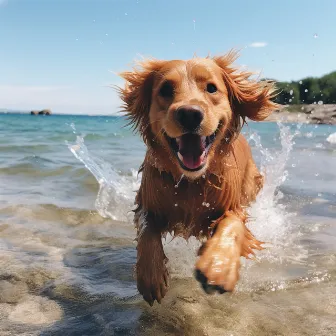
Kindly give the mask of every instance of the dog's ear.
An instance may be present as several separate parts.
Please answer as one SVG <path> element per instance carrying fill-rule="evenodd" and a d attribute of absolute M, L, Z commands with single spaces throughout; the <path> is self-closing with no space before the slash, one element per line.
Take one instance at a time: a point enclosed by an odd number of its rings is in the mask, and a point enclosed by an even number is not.
<path fill-rule="evenodd" d="M 119 94 L 123 102 L 122 111 L 126 113 L 131 125 L 140 132 L 145 139 L 148 138 L 147 133 L 150 132 L 149 121 L 149 112 L 151 104 L 152 92 L 155 77 L 155 73 L 162 67 L 165 61 L 155 60 L 146 60 L 136 64 L 139 66 L 130 71 L 121 73 L 120 76 L 125 79 L 126 82 L 124 88 L 118 88 Z"/>
<path fill-rule="evenodd" d="M 251 72 L 240 70 L 233 66 L 233 62 L 238 58 L 238 53 L 234 51 L 230 51 L 229 53 L 223 56 L 212 58 L 221 69 L 224 81 L 229 92 L 233 112 L 238 114 L 243 118 L 247 117 L 252 120 L 259 121 L 263 120 L 271 114 L 272 110 L 276 109 L 279 106 L 271 100 L 275 97 L 275 87 L 273 82 L 267 81 L 258 81 L 250 78 L 253 74 Z"/>

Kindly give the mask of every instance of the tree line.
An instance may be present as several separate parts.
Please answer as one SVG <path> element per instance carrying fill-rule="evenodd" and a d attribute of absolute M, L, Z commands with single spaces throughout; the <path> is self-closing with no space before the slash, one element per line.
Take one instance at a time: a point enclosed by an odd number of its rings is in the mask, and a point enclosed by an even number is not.
<path fill-rule="evenodd" d="M 312 77 L 308 77 L 303 79 L 299 81 L 283 82 L 276 81 L 276 85 L 279 93 L 274 100 L 278 103 L 283 105 L 292 104 L 336 104 L 336 71 L 330 73 L 319 78 Z"/>

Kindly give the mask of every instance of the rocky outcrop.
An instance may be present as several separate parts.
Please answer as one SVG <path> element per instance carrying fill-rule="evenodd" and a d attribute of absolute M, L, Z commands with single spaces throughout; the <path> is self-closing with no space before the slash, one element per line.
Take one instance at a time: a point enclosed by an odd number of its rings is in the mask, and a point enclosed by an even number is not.
<path fill-rule="evenodd" d="M 309 105 L 291 105 L 283 106 L 278 110 L 274 111 L 271 116 L 264 121 L 281 121 L 290 123 L 294 123 L 298 122 L 300 123 L 319 124 L 323 124 L 336 125 L 336 104 L 321 104 L 323 105 L 315 104 Z"/>
<path fill-rule="evenodd" d="M 39 111 L 31 111 L 31 115 L 50 115 L 52 114 L 51 111 L 52 110 L 46 109 Z"/>

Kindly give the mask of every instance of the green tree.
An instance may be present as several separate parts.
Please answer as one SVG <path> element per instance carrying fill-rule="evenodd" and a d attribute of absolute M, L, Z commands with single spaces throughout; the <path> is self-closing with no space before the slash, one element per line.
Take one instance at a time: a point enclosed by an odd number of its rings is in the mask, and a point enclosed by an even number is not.
<path fill-rule="evenodd" d="M 308 77 L 299 81 L 285 82 L 275 82 L 278 90 L 278 94 L 275 98 L 275 101 L 280 104 L 307 104 L 318 103 L 319 101 L 323 101 L 323 103 L 328 104 L 336 103 L 336 71 L 331 73 L 321 77 L 321 78 Z"/>

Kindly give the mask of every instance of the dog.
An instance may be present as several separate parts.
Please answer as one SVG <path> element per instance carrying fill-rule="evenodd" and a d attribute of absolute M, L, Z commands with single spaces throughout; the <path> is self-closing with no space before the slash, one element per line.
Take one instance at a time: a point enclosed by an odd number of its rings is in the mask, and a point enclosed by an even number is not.
<path fill-rule="evenodd" d="M 247 208 L 255 199 L 263 184 L 263 179 L 254 162 L 248 142 L 240 132 L 247 118 L 256 121 L 265 120 L 278 105 L 272 101 L 275 95 L 275 83 L 253 79 L 253 73 L 238 68 L 233 64 L 238 57 L 237 52 L 231 51 L 222 56 L 201 58 L 195 57 L 189 60 L 167 60 L 146 59 L 131 70 L 120 74 L 125 81 L 125 86 L 117 89 L 123 102 L 122 111 L 126 112 L 130 123 L 140 134 L 147 147 L 145 158 L 139 170 L 142 174 L 142 182 L 136 196 L 134 221 L 137 231 L 137 248 L 136 277 L 138 291 L 150 305 L 163 299 L 169 286 L 169 275 L 166 266 L 167 262 L 162 243 L 162 237 L 168 233 L 186 238 L 194 236 L 201 241 L 205 241 L 200 250 L 195 269 L 195 275 L 205 291 L 217 291 L 221 293 L 233 290 L 239 278 L 240 256 L 248 258 L 263 247 L 246 226 L 247 218 Z"/>

